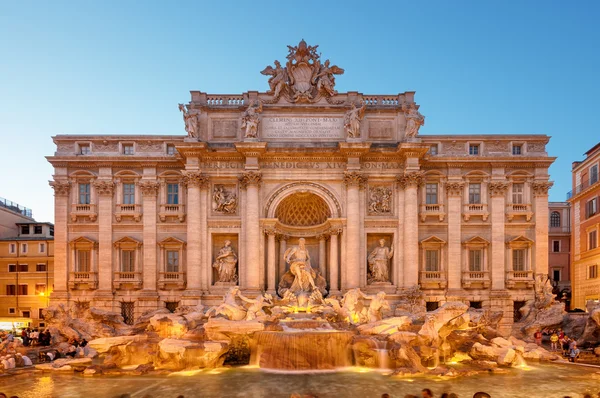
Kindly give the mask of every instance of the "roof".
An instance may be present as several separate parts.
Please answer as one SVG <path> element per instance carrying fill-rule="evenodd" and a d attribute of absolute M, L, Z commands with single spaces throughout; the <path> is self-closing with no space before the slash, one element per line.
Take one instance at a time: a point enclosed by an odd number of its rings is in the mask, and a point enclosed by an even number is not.
<path fill-rule="evenodd" d="M 54 224 L 49 222 L 40 222 L 30 221 L 32 222 L 28 222 L 14 223 L 17 225 L 47 225 L 54 226 Z"/>
<path fill-rule="evenodd" d="M 0 238 L 0 241 L 53 241 L 55 237 L 9 237 L 7 238 Z"/>
<path fill-rule="evenodd" d="M 600 142 L 598 143 L 586 152 L 585 153 L 585 154 L 588 158 L 590 156 L 599 149 L 600 149 Z"/>

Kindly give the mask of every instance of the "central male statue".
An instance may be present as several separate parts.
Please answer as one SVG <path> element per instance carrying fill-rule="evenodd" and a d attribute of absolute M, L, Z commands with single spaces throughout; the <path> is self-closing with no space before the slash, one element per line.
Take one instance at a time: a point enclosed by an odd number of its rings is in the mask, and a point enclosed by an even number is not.
<path fill-rule="evenodd" d="M 316 289 L 323 295 L 327 294 L 325 279 L 319 273 L 319 271 L 312 268 L 309 251 L 305 248 L 305 238 L 300 238 L 298 242 L 298 246 L 292 247 L 286 250 L 284 254 L 284 258 L 286 262 L 290 266 L 289 271 L 284 274 L 280 280 L 278 292 L 280 296 L 284 296 L 286 292 L 290 292 L 297 296 L 303 293 L 312 294 Z"/>

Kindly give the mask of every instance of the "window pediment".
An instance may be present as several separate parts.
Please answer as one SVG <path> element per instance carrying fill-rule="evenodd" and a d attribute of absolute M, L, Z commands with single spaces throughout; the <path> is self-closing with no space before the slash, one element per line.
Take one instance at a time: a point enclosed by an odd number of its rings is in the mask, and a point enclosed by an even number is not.
<path fill-rule="evenodd" d="M 420 244 L 423 248 L 439 248 L 445 245 L 446 241 L 434 235 L 431 236 L 421 241 Z"/>
<path fill-rule="evenodd" d="M 487 240 L 479 236 L 475 236 L 463 242 L 463 245 L 468 246 L 486 247 L 491 243 Z"/>
<path fill-rule="evenodd" d="M 184 247 L 186 244 L 186 242 L 174 237 L 168 237 L 158 243 L 160 247 Z"/>
<path fill-rule="evenodd" d="M 93 248 L 97 247 L 98 244 L 99 243 L 89 238 L 85 237 L 82 236 L 74 239 L 69 242 L 69 243 L 71 247 L 82 248 Z"/>
<path fill-rule="evenodd" d="M 142 242 L 130 237 L 123 237 L 113 243 L 114 247 L 119 248 L 137 248 L 142 246 Z"/>
<path fill-rule="evenodd" d="M 530 239 L 522 235 L 520 235 L 506 242 L 509 247 L 514 248 L 521 248 L 525 247 L 527 248 L 532 246 L 534 242 Z"/>

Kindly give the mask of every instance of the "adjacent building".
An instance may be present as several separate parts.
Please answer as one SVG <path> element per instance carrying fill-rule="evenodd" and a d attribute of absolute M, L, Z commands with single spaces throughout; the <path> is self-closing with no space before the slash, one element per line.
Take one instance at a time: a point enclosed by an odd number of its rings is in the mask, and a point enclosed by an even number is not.
<path fill-rule="evenodd" d="M 588 302 L 600 300 L 600 280 L 598 272 L 600 261 L 600 250 L 598 239 L 600 232 L 600 214 L 598 209 L 600 192 L 599 174 L 600 154 L 600 142 L 585 153 L 585 160 L 573 163 L 572 172 L 572 183 L 573 189 L 568 195 L 572 211 L 572 261 L 571 272 L 572 294 L 572 308 L 585 309 Z"/>
<path fill-rule="evenodd" d="M 263 291 L 274 294 L 292 278 L 284 253 L 304 238 L 315 272 L 326 279 L 328 294 L 339 294 L 356 287 L 368 292 L 385 291 L 392 302 L 399 300 L 406 290 L 420 285 L 431 310 L 447 300 L 461 300 L 475 307 L 504 311 L 501 330 L 508 332 L 520 307 L 534 296 L 535 277 L 548 271 L 548 214 L 549 165 L 555 160 L 545 152 L 549 137 L 541 135 L 417 135 L 424 118 L 412 92 L 390 95 L 368 95 L 357 92 L 337 93 L 334 78 L 344 70 L 321 60 L 315 49 L 303 42 L 290 48 L 285 69 L 278 63 L 262 72 L 271 76 L 267 93 L 254 91 L 233 95 L 214 95 L 192 90 L 190 103 L 180 106 L 188 135 L 180 136 L 125 135 L 121 136 L 64 135 L 53 137 L 57 152 L 47 160 L 54 166 L 56 267 L 53 300 L 83 307 L 96 306 L 121 312 L 129 323 L 149 308 L 218 303 L 226 289 L 238 284 L 247 295 Z"/>
<path fill-rule="evenodd" d="M 571 285 L 570 281 L 571 245 L 571 223 L 570 204 L 567 202 L 549 202 L 549 231 L 548 235 L 549 249 L 549 264 L 548 275 L 554 286 L 558 296 L 565 304 L 569 304 L 570 292 Z"/>

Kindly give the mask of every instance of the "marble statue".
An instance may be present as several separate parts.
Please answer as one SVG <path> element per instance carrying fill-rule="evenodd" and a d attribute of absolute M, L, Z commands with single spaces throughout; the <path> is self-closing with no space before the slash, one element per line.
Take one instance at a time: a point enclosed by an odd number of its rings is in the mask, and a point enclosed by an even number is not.
<path fill-rule="evenodd" d="M 284 274 L 279 284 L 278 292 L 280 296 L 285 297 L 288 291 L 292 293 L 301 301 L 304 296 L 308 302 L 322 301 L 322 296 L 326 294 L 326 280 L 320 275 L 318 270 L 312 269 L 310 255 L 305 246 L 305 238 L 300 238 L 298 242 L 298 246 L 291 247 L 286 250 L 284 254 L 284 258 L 286 262 L 290 266 L 289 271 Z M 315 290 L 319 290 L 319 295 L 314 294 Z"/>
<path fill-rule="evenodd" d="M 260 73 L 266 75 L 270 75 L 268 82 L 270 89 L 269 93 L 272 93 L 274 98 L 278 99 L 284 89 L 289 79 L 286 68 L 282 68 L 279 61 L 274 60 L 275 68 L 268 66 Z"/>
<path fill-rule="evenodd" d="M 241 127 L 245 132 L 245 138 L 257 138 L 258 131 L 258 127 L 260 120 L 259 114 L 261 113 L 263 109 L 261 100 L 257 101 L 253 101 L 248 107 L 242 116 L 242 123 Z"/>
<path fill-rule="evenodd" d="M 347 290 L 340 303 L 341 307 L 340 313 L 346 321 L 355 324 L 362 323 L 364 320 L 364 311 L 365 309 L 363 301 L 365 297 L 364 293 L 358 288 Z"/>
<path fill-rule="evenodd" d="M 391 213 L 391 209 L 392 189 L 389 187 L 381 186 L 377 186 L 370 189 L 369 202 L 369 212 L 372 214 L 382 214 Z"/>
<path fill-rule="evenodd" d="M 385 292 L 380 292 L 373 296 L 369 296 L 363 295 L 367 298 L 371 300 L 370 304 L 367 310 L 367 321 L 370 323 L 380 321 L 384 318 L 384 311 L 391 311 L 391 308 L 388 302 L 385 298 L 386 296 Z"/>
<path fill-rule="evenodd" d="M 379 239 L 379 246 L 372 251 L 368 257 L 369 270 L 368 283 L 381 282 L 389 282 L 389 261 L 392 257 L 394 252 L 393 246 L 389 248 L 385 246 L 385 239 Z"/>
<path fill-rule="evenodd" d="M 228 214 L 235 214 L 237 210 L 237 197 L 234 192 L 229 192 L 222 186 L 218 185 L 214 187 L 213 196 L 214 203 L 215 207 L 214 208 L 216 212 Z"/>
<path fill-rule="evenodd" d="M 236 267 L 238 260 L 238 258 L 235 252 L 231 246 L 231 241 L 226 240 L 223 247 L 220 250 L 213 264 L 213 268 L 217 269 L 218 275 L 218 282 L 226 282 L 233 283 L 237 282 L 238 277 L 237 276 Z"/>
<path fill-rule="evenodd" d="M 178 104 L 179 109 L 183 114 L 184 121 L 185 125 L 185 130 L 188 134 L 188 137 L 197 138 L 199 137 L 198 124 L 199 116 L 201 111 L 194 109 L 189 109 L 189 105 L 187 108 L 182 104 Z"/>
<path fill-rule="evenodd" d="M 415 105 L 411 105 L 408 109 L 406 115 L 406 119 L 405 138 L 413 138 L 417 136 L 419 129 L 424 123 L 424 116 L 420 113 Z"/>
<path fill-rule="evenodd" d="M 364 104 L 358 109 L 353 102 L 351 110 L 347 111 L 345 115 L 344 126 L 348 138 L 360 138 L 360 123 L 364 115 L 366 105 Z"/>
<path fill-rule="evenodd" d="M 215 307 L 213 307 L 207 311 L 206 315 L 208 318 L 220 315 L 228 319 L 237 321 L 245 319 L 247 314 L 247 310 L 241 305 L 236 302 L 236 297 L 245 298 L 241 293 L 238 286 L 233 286 L 228 290 L 223 299 L 223 303 Z"/>
<path fill-rule="evenodd" d="M 333 96 L 337 94 L 337 92 L 334 88 L 335 84 L 335 79 L 334 74 L 343 74 L 344 70 L 334 65 L 330 67 L 330 61 L 326 60 L 324 64 L 319 66 L 319 62 L 317 61 L 318 70 L 312 79 L 312 83 L 316 84 L 318 91 L 324 90 L 329 96 Z"/>
<path fill-rule="evenodd" d="M 256 296 L 256 299 L 249 299 L 240 294 L 240 298 L 245 302 L 250 304 L 246 310 L 246 315 L 245 320 L 251 320 L 260 319 L 266 317 L 266 314 L 263 309 L 266 307 L 273 307 L 273 299 L 270 294 L 266 293 L 267 294 L 260 294 Z"/>

